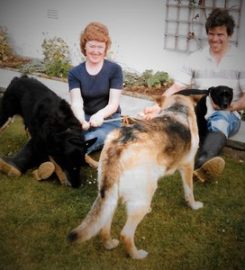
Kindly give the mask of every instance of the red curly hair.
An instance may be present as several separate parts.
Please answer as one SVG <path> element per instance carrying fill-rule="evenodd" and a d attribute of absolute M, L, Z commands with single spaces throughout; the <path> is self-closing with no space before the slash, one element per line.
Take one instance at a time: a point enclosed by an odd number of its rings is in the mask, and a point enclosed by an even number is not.
<path fill-rule="evenodd" d="M 111 44 L 111 40 L 109 34 L 108 28 L 103 24 L 99 22 L 92 22 L 87 25 L 82 33 L 81 32 L 80 39 L 80 49 L 84 56 L 86 56 L 86 53 L 85 46 L 88 41 L 95 40 L 101 42 L 105 42 L 106 46 L 105 53 L 106 54 Z"/>

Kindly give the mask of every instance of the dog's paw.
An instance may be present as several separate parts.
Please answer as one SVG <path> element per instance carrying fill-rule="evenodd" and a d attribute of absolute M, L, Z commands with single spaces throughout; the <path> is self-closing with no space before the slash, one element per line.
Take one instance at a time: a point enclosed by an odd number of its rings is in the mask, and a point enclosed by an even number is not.
<path fill-rule="evenodd" d="M 203 203 L 199 201 L 195 201 L 191 206 L 192 209 L 195 210 L 196 210 L 203 207 Z"/>
<path fill-rule="evenodd" d="M 144 259 L 146 256 L 147 258 L 148 252 L 144 250 L 139 250 L 130 256 L 134 259 Z"/>
<path fill-rule="evenodd" d="M 108 240 L 103 243 L 104 247 L 108 250 L 110 250 L 116 248 L 119 244 L 119 240 L 115 239 L 110 239 L 112 240 Z"/>

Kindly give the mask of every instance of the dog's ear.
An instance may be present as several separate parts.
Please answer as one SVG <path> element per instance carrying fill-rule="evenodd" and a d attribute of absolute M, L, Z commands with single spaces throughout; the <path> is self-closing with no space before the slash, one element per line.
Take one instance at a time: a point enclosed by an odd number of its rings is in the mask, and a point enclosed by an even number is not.
<path fill-rule="evenodd" d="M 208 94 L 210 94 L 215 88 L 216 87 L 212 87 L 208 88 Z"/>
<path fill-rule="evenodd" d="M 227 90 L 233 99 L 233 88 L 227 87 Z"/>
<path fill-rule="evenodd" d="M 79 137 L 75 137 L 75 136 L 70 138 L 69 137 L 68 142 L 79 147 L 81 146 L 82 139 Z"/>

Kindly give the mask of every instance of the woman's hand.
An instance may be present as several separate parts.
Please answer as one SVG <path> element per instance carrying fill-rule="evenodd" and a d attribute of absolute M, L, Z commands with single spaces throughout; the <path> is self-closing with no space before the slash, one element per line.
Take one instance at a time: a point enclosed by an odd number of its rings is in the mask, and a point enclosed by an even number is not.
<path fill-rule="evenodd" d="M 104 118 L 100 112 L 96 112 L 98 113 L 93 114 L 90 118 L 89 122 L 92 127 L 98 127 L 102 125 L 104 121 Z"/>
<path fill-rule="evenodd" d="M 84 120 L 82 123 L 82 129 L 86 131 L 87 130 L 90 128 L 90 123 Z"/>

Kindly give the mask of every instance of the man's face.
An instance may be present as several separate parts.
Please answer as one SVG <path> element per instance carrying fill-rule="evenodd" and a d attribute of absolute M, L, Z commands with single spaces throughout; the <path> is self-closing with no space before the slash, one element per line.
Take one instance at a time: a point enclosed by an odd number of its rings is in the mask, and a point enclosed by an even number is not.
<path fill-rule="evenodd" d="M 228 37 L 226 26 L 217 26 L 219 27 L 215 27 L 208 30 L 208 41 L 210 48 L 213 53 L 220 53 L 224 52 L 227 48 L 229 43 L 230 37 L 229 35 Z"/>

